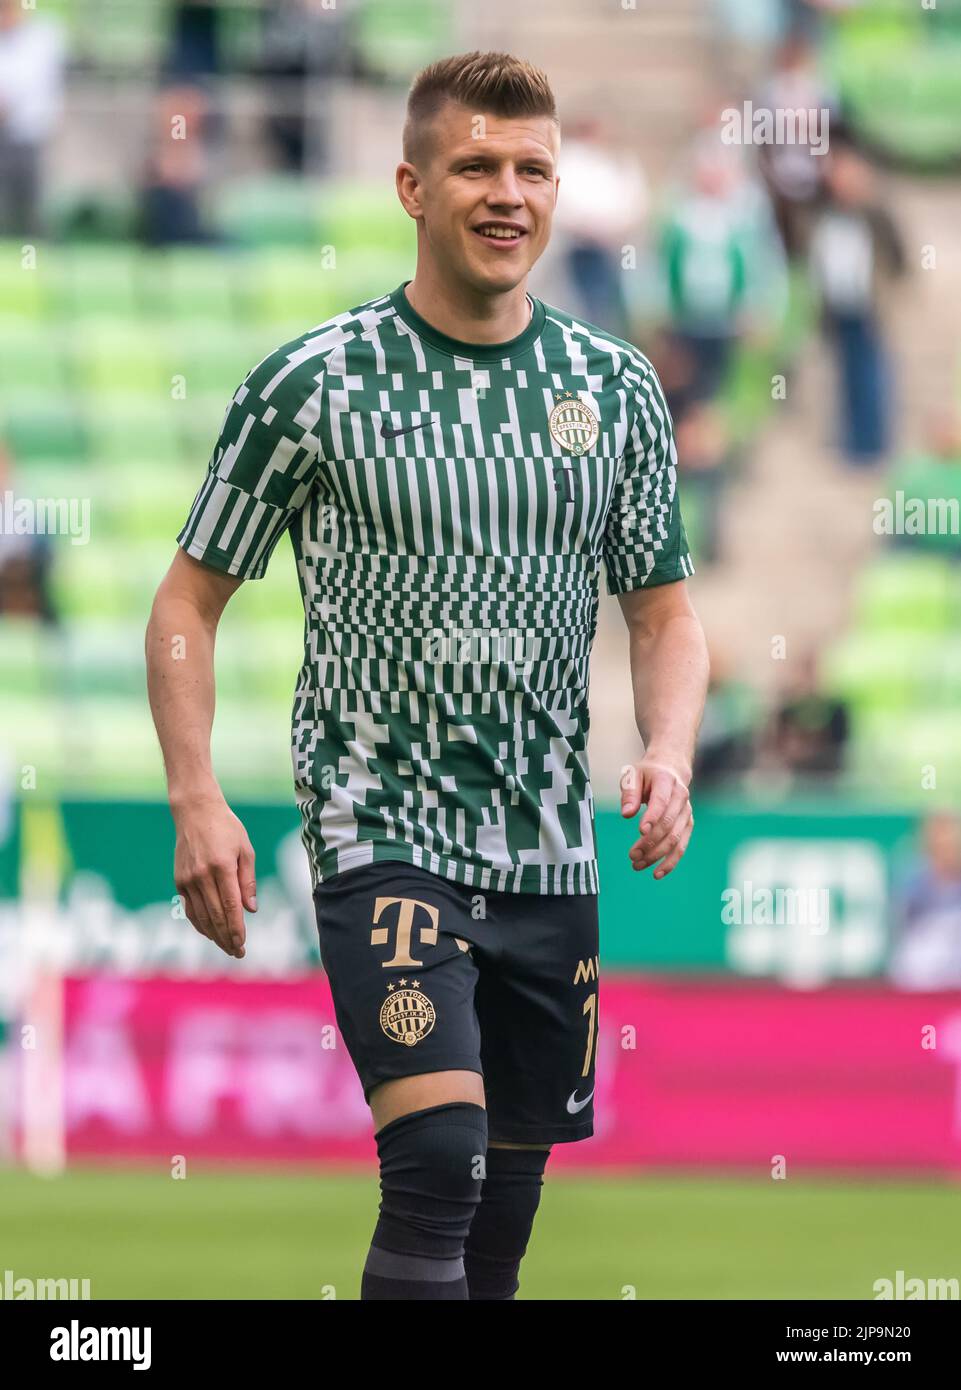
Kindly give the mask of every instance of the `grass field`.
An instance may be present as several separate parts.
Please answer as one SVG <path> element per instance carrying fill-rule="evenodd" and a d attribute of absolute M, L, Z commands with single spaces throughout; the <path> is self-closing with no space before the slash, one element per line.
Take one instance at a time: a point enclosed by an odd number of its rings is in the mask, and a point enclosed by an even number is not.
<path fill-rule="evenodd" d="M 638 1298 L 872 1299 L 875 1279 L 896 1277 L 961 1278 L 961 1189 L 947 1184 L 662 1177 L 583 1178 L 556 1176 L 546 1185 L 532 1245 L 523 1269 L 521 1298 L 562 1300 L 621 1299 L 632 1285 Z M 376 1209 L 376 1181 L 371 1176 L 195 1170 L 183 1181 L 142 1169 L 78 1169 L 59 1179 L 42 1179 L 17 1171 L 0 1171 L 0 1272 L 10 1268 L 16 1276 L 90 1278 L 92 1298 L 318 1299 L 326 1286 L 339 1299 L 354 1299 Z"/>

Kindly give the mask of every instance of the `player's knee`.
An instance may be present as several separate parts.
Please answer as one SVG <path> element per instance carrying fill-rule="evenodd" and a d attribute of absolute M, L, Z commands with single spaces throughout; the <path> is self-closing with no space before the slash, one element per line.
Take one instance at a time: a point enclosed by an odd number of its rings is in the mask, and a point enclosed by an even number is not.
<path fill-rule="evenodd" d="M 409 1113 L 385 1125 L 376 1135 L 381 1175 L 381 1208 L 373 1243 L 382 1249 L 445 1258 L 460 1256 L 480 1195 L 487 1144 L 487 1116 L 483 1106 L 466 1102 L 452 1102 Z"/>

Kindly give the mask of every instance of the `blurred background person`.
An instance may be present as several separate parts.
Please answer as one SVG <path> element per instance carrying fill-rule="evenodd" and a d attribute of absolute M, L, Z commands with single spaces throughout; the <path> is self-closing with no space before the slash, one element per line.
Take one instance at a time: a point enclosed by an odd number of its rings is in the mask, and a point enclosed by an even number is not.
<path fill-rule="evenodd" d="M 841 442 L 846 459 L 857 465 L 882 461 L 891 446 L 893 401 L 892 364 L 884 342 L 887 289 L 906 269 L 902 240 L 869 161 L 853 146 L 835 141 L 826 160 L 822 197 L 810 239 L 811 272 L 821 306 L 824 331 L 834 353 L 841 410 Z"/>
<path fill-rule="evenodd" d="M 349 65 L 349 19 L 340 9 L 321 0 L 276 0 L 264 8 L 262 49 L 257 68 L 267 99 L 266 135 L 279 169 L 318 176 L 325 172 L 329 159 L 329 107 L 332 80 Z"/>
<path fill-rule="evenodd" d="M 0 235 L 35 235 L 40 229 L 45 153 L 61 111 L 65 62 L 62 32 L 58 23 L 25 8 L 21 0 L 0 0 Z"/>
<path fill-rule="evenodd" d="M 757 92 L 756 105 L 782 119 L 792 118 L 795 132 L 807 136 L 802 140 L 776 140 L 758 146 L 759 167 L 770 195 L 774 214 L 787 257 L 794 260 L 805 254 L 813 209 L 823 181 L 823 172 L 830 132 L 837 114 L 837 97 L 820 74 L 816 49 L 800 32 L 794 31 L 776 52 L 773 71 Z"/>
<path fill-rule="evenodd" d="M 632 264 L 636 264 L 638 247 L 648 206 L 646 179 L 640 162 L 634 154 L 615 145 L 600 118 L 582 116 L 566 125 L 559 169 L 564 191 L 555 212 L 555 225 L 564 238 L 564 262 L 575 294 L 577 308 L 588 321 L 626 340 L 631 334 L 623 282 L 625 251 L 633 252 Z"/>
<path fill-rule="evenodd" d="M 208 170 L 205 135 L 209 104 L 206 94 L 199 86 L 183 84 L 163 87 L 156 97 L 151 124 L 151 143 L 146 157 L 140 194 L 140 234 L 145 244 L 156 247 L 180 244 L 204 244 L 217 239 L 207 221 L 203 196 L 204 185 Z"/>
<path fill-rule="evenodd" d="M 895 931 L 890 973 L 892 980 L 903 989 L 939 990 L 961 988 L 961 818 L 956 811 L 940 811 L 927 817 L 922 824 L 915 864 L 897 887 L 894 900 Z"/>
<path fill-rule="evenodd" d="M 692 148 L 690 181 L 671 198 L 663 224 L 660 247 L 670 329 L 680 350 L 690 358 L 693 372 L 688 391 L 690 400 L 712 399 L 723 386 L 738 342 L 759 317 L 763 306 L 783 280 L 781 255 L 763 188 L 748 172 L 740 149 L 721 143 L 718 130 L 713 127 L 700 133 Z"/>
<path fill-rule="evenodd" d="M 57 617 L 51 587 L 51 570 L 53 555 L 50 536 L 16 529 L 6 514 L 8 502 L 15 501 L 17 496 L 11 453 L 0 439 L 0 515 L 4 516 L 4 524 L 0 531 L 0 617 L 30 618 L 51 626 L 57 623 Z"/>
<path fill-rule="evenodd" d="M 842 771 L 849 732 L 849 716 L 844 701 L 824 692 L 819 677 L 818 658 L 810 653 L 803 661 L 788 690 L 780 697 L 761 746 L 760 765 L 770 771 L 786 773 L 794 780 L 835 778 Z"/>

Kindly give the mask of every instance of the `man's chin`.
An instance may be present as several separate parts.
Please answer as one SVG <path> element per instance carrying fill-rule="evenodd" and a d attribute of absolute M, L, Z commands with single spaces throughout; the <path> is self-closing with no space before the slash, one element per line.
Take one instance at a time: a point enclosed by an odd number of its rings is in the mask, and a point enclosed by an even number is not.
<path fill-rule="evenodd" d="M 523 266 L 471 266 L 467 276 L 473 288 L 482 293 L 491 294 L 503 294 L 511 292 L 524 282 L 531 267 L 525 263 Z"/>

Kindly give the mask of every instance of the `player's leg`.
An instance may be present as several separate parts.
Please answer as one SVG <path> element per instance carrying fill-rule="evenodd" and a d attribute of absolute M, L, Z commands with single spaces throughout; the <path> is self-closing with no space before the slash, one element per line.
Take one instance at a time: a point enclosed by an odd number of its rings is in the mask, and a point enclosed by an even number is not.
<path fill-rule="evenodd" d="M 550 1146 L 495 1143 L 489 1140 L 480 1204 L 474 1216 L 465 1248 L 464 1264 L 470 1299 L 474 1301 L 508 1301 L 514 1299 L 519 1286 L 519 1270 L 530 1239 L 539 1203 Z"/>
<path fill-rule="evenodd" d="M 480 1199 L 487 1140 L 487 1124 L 482 1077 L 475 1072 L 461 1070 L 416 1075 L 382 1083 L 370 1092 L 380 1170 L 381 1205 L 363 1275 L 361 1297 L 365 1300 L 464 1300 L 468 1298 L 463 1247 Z"/>
<path fill-rule="evenodd" d="M 315 893 L 322 959 L 328 974 L 339 1028 L 371 1105 L 380 1166 L 381 1204 L 362 1281 L 363 1300 L 443 1300 L 468 1298 L 463 1263 L 464 1242 L 479 1199 L 487 1137 L 479 1032 L 473 1001 L 477 968 L 457 930 L 462 908 L 454 888 L 438 878 L 402 865 L 378 864 L 339 875 Z"/>
<path fill-rule="evenodd" d="M 488 918 L 496 933 L 496 965 L 489 970 L 483 958 L 474 999 L 481 1028 L 489 1133 L 486 1172 L 481 1198 L 465 1247 L 465 1268 L 471 1300 L 511 1300 L 519 1289 L 519 1269 L 533 1231 L 551 1144 L 588 1138 L 593 1132 L 592 1105 L 597 1028 L 597 900 L 592 894 L 566 897 L 498 894 L 487 897 Z"/>

